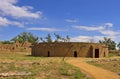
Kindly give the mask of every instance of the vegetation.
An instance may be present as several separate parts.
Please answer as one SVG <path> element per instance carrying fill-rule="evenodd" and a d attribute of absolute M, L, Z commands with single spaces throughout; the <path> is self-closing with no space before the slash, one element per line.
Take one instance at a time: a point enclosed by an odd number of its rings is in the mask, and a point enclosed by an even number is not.
<path fill-rule="evenodd" d="M 108 56 L 109 57 L 120 56 L 120 50 L 110 50 Z"/>
<path fill-rule="evenodd" d="M 9 41 L 10 40 L 5 41 L 1 41 L 1 43 L 6 44 L 12 44 L 17 41 L 20 41 L 18 42 L 22 43 L 26 41 L 30 42 L 31 43 L 41 42 L 39 41 L 44 42 L 50 43 L 53 42 L 69 42 L 70 40 L 70 38 L 67 34 L 66 37 L 63 37 L 58 34 L 54 33 L 54 35 L 55 39 L 53 41 L 51 34 L 49 34 L 45 37 L 40 37 L 40 38 L 37 36 L 36 36 L 30 32 L 23 32 L 19 34 L 13 38 Z M 104 37 L 104 40 L 99 40 L 99 44 L 100 43 L 108 45 L 109 50 L 116 50 L 116 45 L 120 51 L 120 41 L 117 45 L 115 41 L 114 41 L 110 38 Z M 89 40 L 92 42 L 95 40 L 93 39 Z"/>
<path fill-rule="evenodd" d="M 67 34 L 66 39 L 66 41 L 69 42 L 70 40 L 70 38 Z"/>
<path fill-rule="evenodd" d="M 8 40 L 6 41 L 2 41 L 2 44 L 12 44 L 14 43 Z"/>
<path fill-rule="evenodd" d="M 117 45 L 117 46 L 120 51 L 120 41 Z"/>
<path fill-rule="evenodd" d="M 21 33 L 12 39 L 10 40 L 14 42 L 19 41 L 21 43 L 27 41 L 31 43 L 35 43 L 39 41 L 39 38 L 31 33 L 32 32 L 26 33 L 28 32 L 23 32 Z"/>
<path fill-rule="evenodd" d="M 54 33 L 55 39 L 56 40 L 52 40 L 51 35 L 49 34 L 44 38 L 42 37 L 40 38 L 41 42 L 49 42 L 47 43 L 52 42 L 69 42 L 70 41 L 70 37 L 67 35 L 65 38 L 61 36 L 58 34 Z"/>
<path fill-rule="evenodd" d="M 49 33 L 45 38 L 47 41 L 48 42 L 52 42 L 51 35 Z"/>
<path fill-rule="evenodd" d="M 56 37 L 55 42 L 59 42 L 61 39 L 61 41 L 65 39 L 63 38 L 58 34 L 54 33 L 55 37 Z"/>
<path fill-rule="evenodd" d="M 104 40 L 99 40 L 99 43 L 102 43 L 108 45 L 109 50 L 116 50 L 116 45 L 115 41 L 111 40 L 111 38 L 108 38 L 104 37 Z"/>
<path fill-rule="evenodd" d="M 114 58 L 115 59 L 107 58 L 109 59 L 104 59 L 94 60 L 90 62 L 88 62 L 88 63 L 98 67 L 102 67 L 101 68 L 109 70 L 118 74 L 119 76 L 120 74 L 120 59 Z"/>
<path fill-rule="evenodd" d="M 79 68 L 77 68 L 69 64 L 66 64 L 68 63 L 62 61 L 62 58 L 51 58 L 35 57 L 29 56 L 29 53 L 10 53 L 12 54 L 4 53 L 0 53 L 0 73 L 4 73 L 11 72 L 9 73 L 18 72 L 24 72 L 31 73 L 30 75 L 18 76 L 10 76 L 2 77 L 0 74 L 0 79 L 92 79 L 90 78 L 79 70 Z"/>

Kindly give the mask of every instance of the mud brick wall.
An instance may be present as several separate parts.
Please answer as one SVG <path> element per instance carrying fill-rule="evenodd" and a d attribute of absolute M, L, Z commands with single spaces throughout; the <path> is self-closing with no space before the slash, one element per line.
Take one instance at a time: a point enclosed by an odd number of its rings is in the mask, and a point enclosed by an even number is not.
<path fill-rule="evenodd" d="M 31 53 L 33 56 L 37 56 L 50 57 L 65 57 L 63 56 L 70 57 L 86 57 L 97 58 L 104 57 L 108 55 L 108 48 L 107 46 L 103 44 L 93 43 L 88 43 L 72 42 L 60 42 L 58 43 L 42 43 L 34 44 L 32 47 Z"/>
<path fill-rule="evenodd" d="M 27 42 L 22 43 L 16 42 L 12 44 L 4 44 L 0 43 L 0 52 L 31 52 L 31 47 L 30 49 L 31 44 L 32 43 L 30 43 L 26 41 Z"/>

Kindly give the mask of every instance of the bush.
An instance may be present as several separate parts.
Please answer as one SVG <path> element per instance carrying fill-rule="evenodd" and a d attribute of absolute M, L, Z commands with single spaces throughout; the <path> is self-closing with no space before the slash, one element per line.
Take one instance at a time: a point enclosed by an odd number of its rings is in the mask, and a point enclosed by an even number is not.
<path fill-rule="evenodd" d="M 109 53 L 108 57 L 116 56 L 120 56 L 120 51 L 118 50 L 110 50 Z"/>

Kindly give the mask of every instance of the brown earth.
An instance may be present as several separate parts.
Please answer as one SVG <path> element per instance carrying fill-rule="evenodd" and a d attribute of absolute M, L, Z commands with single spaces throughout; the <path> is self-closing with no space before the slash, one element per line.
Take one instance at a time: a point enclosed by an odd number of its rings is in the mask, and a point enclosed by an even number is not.
<path fill-rule="evenodd" d="M 116 58 L 112 57 L 110 58 L 106 58 L 92 59 L 86 61 L 88 62 L 86 63 L 91 64 L 98 67 L 108 70 L 114 72 L 120 76 L 120 57 L 114 57 Z"/>
<path fill-rule="evenodd" d="M 115 73 L 101 68 L 91 65 L 87 63 L 86 63 L 84 58 L 69 58 L 71 59 L 67 60 L 68 63 L 80 68 L 80 69 L 84 71 L 90 75 L 95 79 L 120 79 L 120 76 L 119 76 Z"/>

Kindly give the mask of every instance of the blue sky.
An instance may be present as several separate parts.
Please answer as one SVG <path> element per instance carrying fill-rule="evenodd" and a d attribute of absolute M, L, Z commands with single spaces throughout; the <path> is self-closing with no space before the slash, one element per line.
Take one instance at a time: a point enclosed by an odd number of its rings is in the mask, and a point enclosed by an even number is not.
<path fill-rule="evenodd" d="M 2 0 L 2 2 L 0 2 L 0 40 L 9 40 L 20 33 L 25 31 L 26 32 L 31 32 L 35 35 L 41 37 L 45 37 L 49 32 L 52 36 L 55 33 L 57 33 L 64 37 L 67 35 L 69 35 L 71 39 L 71 41 L 78 42 L 88 42 L 93 41 L 97 42 L 99 40 L 103 39 L 103 37 L 107 37 L 112 39 L 119 43 L 120 39 L 120 13 L 120 0 Z"/>

